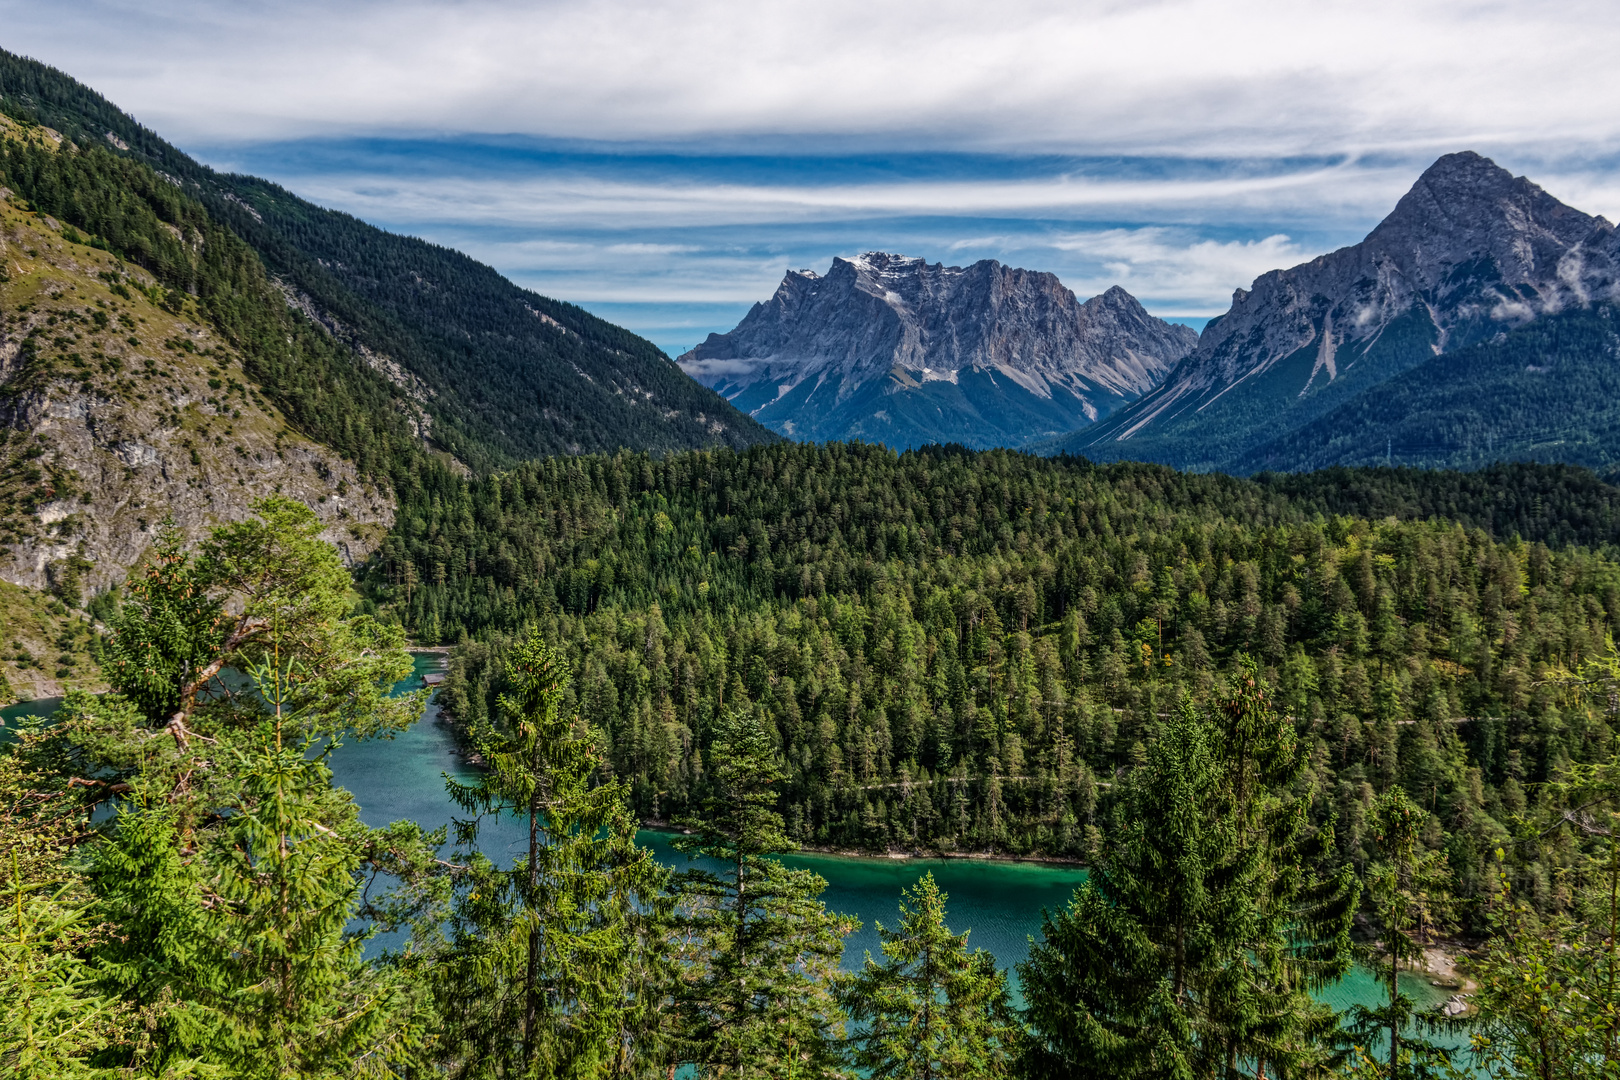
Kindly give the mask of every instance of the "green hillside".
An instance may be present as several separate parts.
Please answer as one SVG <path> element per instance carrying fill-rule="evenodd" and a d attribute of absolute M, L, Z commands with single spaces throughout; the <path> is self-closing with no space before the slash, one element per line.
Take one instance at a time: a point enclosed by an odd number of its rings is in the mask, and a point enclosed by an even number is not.
<path fill-rule="evenodd" d="M 173 185 L 151 166 L 98 144 L 59 147 L 37 129 L 9 123 L 0 125 L 0 182 L 26 201 L 29 213 L 54 218 L 63 228 L 63 238 L 89 252 L 110 255 L 99 281 L 127 303 L 133 303 L 124 268 L 135 265 L 154 278 L 143 299 L 175 315 L 189 311 L 215 327 L 242 356 L 243 370 L 303 433 L 338 451 L 371 477 L 388 478 L 407 459 L 419 452 L 395 403 L 401 392 L 372 370 L 355 363 L 349 351 L 286 306 L 253 250 L 211 215 L 195 194 Z M 19 391 L 23 384 L 8 379 L 7 397 Z"/>
<path fill-rule="evenodd" d="M 521 289 L 490 268 L 455 251 L 372 227 L 354 217 L 314 205 L 269 182 L 247 176 L 220 174 L 190 158 L 82 84 L 53 68 L 0 50 L 0 110 L 22 121 L 43 123 L 77 144 L 148 164 L 205 207 L 212 218 L 246 240 L 275 278 L 342 343 L 394 361 L 413 377 L 402 381 L 430 420 L 432 442 L 478 470 L 543 455 L 629 448 L 660 451 L 711 445 L 743 446 L 777 437 L 686 376 L 651 343 L 576 307 Z"/>

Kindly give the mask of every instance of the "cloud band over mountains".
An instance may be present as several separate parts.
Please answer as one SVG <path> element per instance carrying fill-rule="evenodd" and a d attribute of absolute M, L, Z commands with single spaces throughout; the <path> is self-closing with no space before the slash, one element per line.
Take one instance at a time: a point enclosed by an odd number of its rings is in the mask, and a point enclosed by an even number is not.
<path fill-rule="evenodd" d="M 832 255 L 879 247 L 955 262 L 988 257 L 1057 273 L 1082 296 L 1121 283 L 1161 315 L 1211 315 L 1256 274 L 1359 239 L 1439 152 L 1477 148 L 1581 207 L 1620 217 L 1620 111 L 1620 23 L 1607 3 L 1244 3 L 1186 0 L 1157 3 L 821 3 L 772 6 L 713 2 L 228 3 L 223 0 L 0 0 L 5 45 L 68 70 L 213 164 L 249 169 L 376 222 L 465 248 L 527 284 L 615 315 L 672 349 L 688 344 L 769 292 L 787 265 L 824 266 Z"/>

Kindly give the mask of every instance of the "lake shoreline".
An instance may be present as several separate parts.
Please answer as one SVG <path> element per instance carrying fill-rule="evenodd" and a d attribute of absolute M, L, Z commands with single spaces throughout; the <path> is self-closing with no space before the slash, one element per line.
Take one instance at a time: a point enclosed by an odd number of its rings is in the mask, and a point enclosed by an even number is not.
<path fill-rule="evenodd" d="M 1083 869 L 1087 866 L 1082 860 L 1043 856 L 1023 856 L 993 852 L 971 852 L 890 848 L 881 854 L 866 850 L 822 845 L 800 844 L 792 854 L 801 853 L 828 855 L 879 862 L 884 861 L 902 862 L 914 860 L 940 859 L 1038 865 Z M 640 826 L 644 829 L 676 835 L 689 835 L 690 831 L 660 819 L 644 819 Z"/>

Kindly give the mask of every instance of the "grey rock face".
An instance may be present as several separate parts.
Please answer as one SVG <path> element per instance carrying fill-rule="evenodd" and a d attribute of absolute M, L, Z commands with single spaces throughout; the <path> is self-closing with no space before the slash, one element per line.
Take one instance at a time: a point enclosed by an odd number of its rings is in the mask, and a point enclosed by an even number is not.
<path fill-rule="evenodd" d="M 824 277 L 807 270 L 789 271 L 770 300 L 757 304 L 730 334 L 714 335 L 678 360 L 683 369 L 771 427 L 791 437 L 811 439 L 864 438 L 901 447 L 935 441 L 956 441 L 975 446 L 1012 445 L 1086 424 L 1151 390 L 1196 343 L 1194 331 L 1152 317 L 1118 286 L 1082 304 L 1054 275 L 1008 267 L 992 259 L 954 268 L 899 255 L 872 252 L 853 259 L 836 259 Z"/>
<path fill-rule="evenodd" d="M 100 254 L 69 244 L 33 218 L 0 199 L 0 255 L 11 269 L 8 281 L 0 281 L 0 305 L 8 314 L 0 334 L 0 580 L 36 589 L 50 585 L 54 566 L 75 555 L 91 563 L 81 577 L 86 588 L 99 589 L 121 581 L 151 545 L 160 523 L 170 518 L 189 540 L 202 537 L 213 525 L 247 518 L 258 498 L 278 494 L 307 503 L 324 525 L 323 535 L 352 566 L 375 550 L 395 517 L 392 496 L 358 474 L 353 464 L 293 430 L 273 403 L 251 387 L 240 356 L 206 323 L 158 308 L 140 291 L 111 292 Z M 131 283 L 145 290 L 156 283 L 145 271 L 131 268 Z"/>
<path fill-rule="evenodd" d="M 1207 326 L 1194 353 L 1158 391 L 1094 430 L 1078 433 L 1065 448 L 1100 456 L 1149 458 L 1174 464 L 1219 467 L 1247 447 L 1308 421 L 1345 398 L 1443 352 L 1495 337 L 1546 314 L 1597 301 L 1620 299 L 1620 237 L 1608 221 L 1577 211 L 1477 154 L 1465 151 L 1439 158 L 1364 241 L 1292 268 L 1265 273 L 1247 290 L 1236 290 L 1230 311 Z"/>

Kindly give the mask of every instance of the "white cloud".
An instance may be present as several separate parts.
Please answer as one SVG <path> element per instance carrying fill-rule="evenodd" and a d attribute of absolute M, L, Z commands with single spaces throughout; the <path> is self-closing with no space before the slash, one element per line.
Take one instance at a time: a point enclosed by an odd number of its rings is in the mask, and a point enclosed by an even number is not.
<path fill-rule="evenodd" d="M 1120 283 L 1158 311 L 1192 316 L 1224 311 L 1233 288 L 1365 233 L 1438 153 L 1471 147 L 1582 209 L 1620 219 L 1619 14 L 1612 3 L 1589 0 L 968 0 L 833 0 L 764 6 L 739 0 L 344 0 L 0 0 L 4 45 L 68 70 L 171 139 L 220 151 L 276 139 L 389 135 L 517 135 L 591 143 L 581 161 L 490 168 L 450 150 L 418 168 L 291 159 L 263 171 L 306 197 L 458 248 L 551 295 L 627 305 L 736 305 L 767 297 L 788 265 L 824 269 L 831 256 L 881 246 L 951 262 L 986 257 L 1056 273 L 1083 298 Z M 817 154 L 990 151 L 1024 163 L 1008 169 L 819 171 Z M 728 155 L 804 156 L 771 175 L 683 166 Z M 650 145 L 670 152 L 667 169 L 614 167 L 604 159 Z M 1026 163 L 1044 153 L 1071 160 L 1119 158 L 1143 167 L 1055 167 L 1035 176 Z"/>
<path fill-rule="evenodd" d="M 389 129 L 502 132 L 589 139 L 870 138 L 892 145 L 1270 154 L 1496 143 L 1611 145 L 1619 133 L 1620 27 L 1613 4 L 1588 0 L 1325 0 L 1164 0 L 1134 4 L 1106 0 L 917 0 L 880 4 L 857 0 L 762 6 L 737 0 L 558 0 L 526 4 L 490 0 L 243 3 L 239 0 L 3 0 L 0 7 L 8 44 L 70 69 L 149 121 L 190 137 L 249 138 Z"/>
<path fill-rule="evenodd" d="M 900 178 L 880 183 L 714 183 L 673 175 L 657 181 L 618 179 L 610 163 L 592 173 L 535 172 L 517 176 L 439 175 L 382 179 L 372 174 L 314 174 L 283 179 L 307 197 L 371 217 L 404 217 L 492 224 L 563 226 L 577 223 L 624 228 L 727 225 L 842 220 L 863 215 L 1040 218 L 1045 217 L 1118 219 L 1122 215 L 1149 215 L 1156 219 L 1237 222 L 1262 217 L 1268 221 L 1292 214 L 1313 219 L 1380 216 L 1416 178 L 1414 166 L 1347 162 L 1338 166 L 1283 169 L 1264 175 L 1188 179 L 1174 174 L 1158 179 L 1121 179 L 1063 175 L 1026 179 L 923 180 Z"/>
<path fill-rule="evenodd" d="M 1298 265 L 1318 253 L 1303 249 L 1286 235 L 1277 234 L 1253 240 L 1222 241 L 1189 237 L 1183 231 L 1154 227 L 1135 229 L 1113 229 L 1074 233 L 1053 239 L 1051 247 L 1094 261 L 1102 272 L 1080 279 L 1066 279 L 1066 283 L 1082 296 L 1098 293 L 1115 284 L 1140 297 L 1175 306 L 1178 315 L 1218 315 L 1229 307 L 1231 290 L 1246 286 L 1265 271 Z"/>

